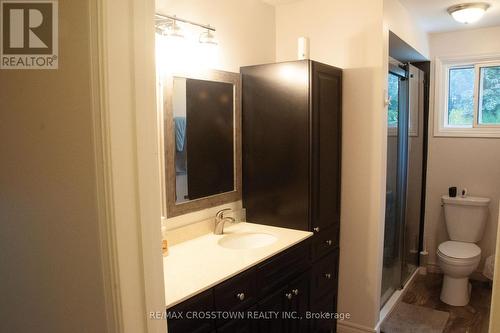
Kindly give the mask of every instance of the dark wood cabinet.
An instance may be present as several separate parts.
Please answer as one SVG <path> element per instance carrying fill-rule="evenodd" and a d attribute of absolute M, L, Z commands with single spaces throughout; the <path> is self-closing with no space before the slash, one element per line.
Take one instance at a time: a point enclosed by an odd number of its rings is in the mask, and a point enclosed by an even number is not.
<path fill-rule="evenodd" d="M 209 290 L 167 310 L 168 326 L 168 333 L 183 333 L 187 332 L 198 333 L 208 333 L 215 330 L 215 321 L 211 318 L 193 318 L 193 313 L 209 312 L 214 310 L 213 291 Z"/>
<path fill-rule="evenodd" d="M 221 327 L 217 327 L 217 333 L 259 333 L 259 326 L 258 328 L 259 321 L 252 318 L 252 314 L 256 313 L 257 309 L 256 305 L 246 310 L 245 313 L 245 317 L 241 319 L 234 319 L 230 321 L 226 324 Z"/>
<path fill-rule="evenodd" d="M 340 218 L 342 111 L 342 70 L 328 65 L 309 60 L 242 67 L 242 78 L 243 202 L 248 220 L 257 223 L 310 231 L 314 232 L 311 247 L 312 263 L 310 305 L 315 304 L 315 311 L 331 312 L 336 306 Z M 310 330 L 320 332 L 328 326 L 335 326 L 334 321 L 312 321 Z M 313 287 L 320 284 L 321 288 Z"/>
<path fill-rule="evenodd" d="M 312 189 L 311 195 L 312 215 L 311 225 L 313 230 L 318 227 L 320 231 L 329 227 L 340 223 L 340 179 L 341 157 L 341 115 L 342 91 L 341 70 L 316 62 L 311 62 L 311 84 L 310 89 L 312 109 L 312 157 L 312 171 L 311 175 Z"/>
<path fill-rule="evenodd" d="M 295 316 L 288 320 L 288 332 L 295 333 L 308 332 L 309 323 L 306 319 L 306 312 L 309 311 L 310 289 L 310 273 L 308 271 L 290 283 L 289 287 L 289 291 L 292 295 L 289 305 L 289 312 Z"/>
<path fill-rule="evenodd" d="M 271 332 L 275 333 L 308 332 L 308 321 L 300 318 L 309 308 L 309 285 L 311 276 L 310 247 L 310 240 L 308 239 L 229 279 L 204 292 L 168 309 L 168 332 L 172 333 L 234 332 Z M 209 318 L 197 319 L 193 318 L 193 312 L 202 312 Z M 218 315 L 223 312 L 230 316 Z M 265 311 L 269 311 L 266 318 Z"/>
<path fill-rule="evenodd" d="M 342 70 L 331 66 L 308 60 L 242 67 L 242 123 L 243 157 L 243 200 L 248 220 L 257 223 L 319 232 L 340 223 L 340 195 L 342 100 Z"/>
<path fill-rule="evenodd" d="M 272 315 L 268 318 L 263 319 L 259 319 L 258 325 L 259 329 L 259 332 L 286 332 L 286 322 L 283 316 L 287 310 L 289 301 L 286 295 L 289 291 L 287 286 L 283 286 L 283 287 L 274 292 L 269 296 L 263 300 L 258 304 L 258 309 L 261 313 L 266 312 Z M 275 313 L 278 316 L 274 316 Z"/>

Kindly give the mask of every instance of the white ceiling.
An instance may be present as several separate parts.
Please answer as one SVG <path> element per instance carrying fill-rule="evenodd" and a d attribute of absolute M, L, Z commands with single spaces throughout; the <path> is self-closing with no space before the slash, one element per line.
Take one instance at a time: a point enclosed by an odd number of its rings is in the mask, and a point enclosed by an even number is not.
<path fill-rule="evenodd" d="M 500 0 L 486 0 L 482 1 L 458 0 L 399 0 L 412 14 L 420 25 L 422 29 L 431 33 L 478 28 L 496 26 L 500 26 Z M 447 12 L 448 7 L 462 3 L 469 3 L 471 2 L 485 2 L 491 5 L 483 18 L 474 24 L 467 25 L 456 22 L 452 18 Z"/>

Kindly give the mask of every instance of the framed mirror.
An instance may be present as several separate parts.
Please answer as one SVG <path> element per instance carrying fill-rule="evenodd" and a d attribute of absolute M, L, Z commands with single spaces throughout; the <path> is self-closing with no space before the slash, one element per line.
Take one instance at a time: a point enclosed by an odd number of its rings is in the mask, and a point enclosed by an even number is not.
<path fill-rule="evenodd" d="M 164 216 L 169 218 L 227 203 L 241 200 L 241 82 L 239 73 L 234 73 L 219 71 L 208 71 L 195 76 L 182 74 L 169 76 L 163 80 L 163 126 L 160 139 L 163 145 L 164 195 Z"/>

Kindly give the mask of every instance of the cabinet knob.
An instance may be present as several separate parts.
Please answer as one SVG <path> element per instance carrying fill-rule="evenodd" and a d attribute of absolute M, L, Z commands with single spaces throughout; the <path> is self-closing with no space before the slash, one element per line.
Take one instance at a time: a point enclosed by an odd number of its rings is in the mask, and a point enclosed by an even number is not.
<path fill-rule="evenodd" d="M 239 293 L 236 295 L 237 299 L 240 299 L 238 300 L 243 301 L 245 298 L 245 294 L 243 293 Z"/>
<path fill-rule="evenodd" d="M 297 296 L 299 294 L 299 290 L 298 289 L 294 289 L 293 288 L 292 293 Z"/>
<path fill-rule="evenodd" d="M 320 230 L 320 228 L 319 227 L 315 227 L 312 229 L 316 232 L 319 232 Z"/>
<path fill-rule="evenodd" d="M 325 278 L 327 279 L 331 279 L 332 275 L 329 273 L 325 273 Z"/>
<path fill-rule="evenodd" d="M 326 244 L 329 246 L 331 246 L 333 242 L 331 241 L 333 240 L 326 240 Z"/>
<path fill-rule="evenodd" d="M 292 293 L 285 293 L 285 297 L 289 300 L 291 300 L 293 296 Z"/>

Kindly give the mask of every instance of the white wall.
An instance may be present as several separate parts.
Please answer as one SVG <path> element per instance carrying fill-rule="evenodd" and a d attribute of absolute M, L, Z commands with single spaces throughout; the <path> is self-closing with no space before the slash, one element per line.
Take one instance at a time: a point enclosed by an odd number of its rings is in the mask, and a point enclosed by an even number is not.
<path fill-rule="evenodd" d="M 420 28 L 414 17 L 409 10 L 401 4 L 399 0 L 384 0 L 384 21 L 388 28 L 390 30 L 425 57 L 429 58 L 429 44 L 428 35 L 424 30 Z"/>
<path fill-rule="evenodd" d="M 350 312 L 353 318 L 343 324 L 372 330 L 378 321 L 382 262 L 383 225 L 385 200 L 385 176 L 386 118 L 383 102 L 383 92 L 385 84 L 384 65 L 386 61 L 382 20 L 382 1 L 360 0 L 349 1 L 305 0 L 276 7 L 276 53 L 278 61 L 296 60 L 298 36 L 310 37 L 310 54 L 312 59 L 343 68 L 343 121 L 342 194 L 340 243 L 339 312 Z"/>
<path fill-rule="evenodd" d="M 490 215 L 483 239 L 479 244 L 482 250 L 482 257 L 484 258 L 495 253 L 495 249 L 498 220 L 498 204 L 500 197 L 500 138 L 448 138 L 432 136 L 433 117 L 431 113 L 428 162 L 425 226 L 425 234 L 427 246 L 429 253 L 429 264 L 437 265 L 436 251 L 439 244 L 448 239 L 444 223 L 443 211 L 440 200 L 441 195 L 446 194 L 449 186 L 467 187 L 471 195 L 488 197 L 492 199 L 490 206 Z M 435 34 L 430 34 L 430 50 L 432 59 L 441 56 L 449 56 L 489 54 L 500 53 L 500 27 Z M 435 87 L 431 79 L 431 96 L 433 97 Z M 435 111 L 432 97 L 431 102 L 431 110 Z M 432 68 L 432 78 L 434 73 Z"/>
<path fill-rule="evenodd" d="M 73 2 L 59 1 L 59 70 L 2 70 L 0 76 L 0 181 L 0 235 L 1 288 L 0 332 L 105 332 L 107 327 L 104 296 L 98 223 L 96 177 L 93 135 L 90 48 L 90 6 L 96 4 L 89 0 Z"/>

